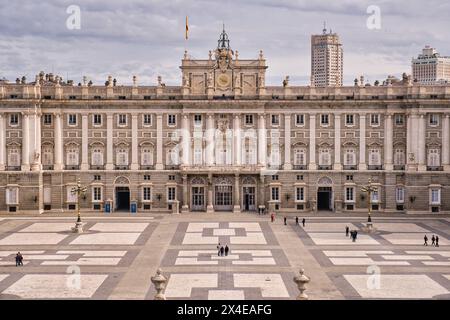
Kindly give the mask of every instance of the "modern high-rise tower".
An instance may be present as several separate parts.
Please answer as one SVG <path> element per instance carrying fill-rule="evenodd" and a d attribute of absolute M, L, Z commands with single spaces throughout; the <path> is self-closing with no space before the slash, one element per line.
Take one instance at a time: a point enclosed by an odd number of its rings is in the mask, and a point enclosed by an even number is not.
<path fill-rule="evenodd" d="M 325 25 L 321 35 L 311 35 L 311 86 L 321 87 L 336 86 L 343 86 L 343 49 L 338 35 L 330 30 L 328 34 Z"/>
<path fill-rule="evenodd" d="M 441 56 L 437 53 L 435 49 L 429 46 L 425 46 L 420 55 L 416 58 L 412 58 L 412 69 L 413 79 L 421 84 L 431 84 L 446 83 L 450 82 L 450 56 Z"/>

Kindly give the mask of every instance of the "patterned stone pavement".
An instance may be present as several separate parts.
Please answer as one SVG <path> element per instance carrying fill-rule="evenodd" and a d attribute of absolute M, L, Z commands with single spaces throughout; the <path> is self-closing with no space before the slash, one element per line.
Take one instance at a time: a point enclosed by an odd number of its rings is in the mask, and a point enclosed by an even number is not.
<path fill-rule="evenodd" d="M 292 279 L 301 267 L 312 280 L 307 291 L 311 299 L 450 299 L 450 221 L 442 216 L 432 217 L 378 218 L 373 220 L 377 230 L 374 234 L 359 233 L 357 241 L 353 243 L 345 234 L 345 226 L 360 230 L 364 223 L 364 218 L 342 216 L 308 217 L 305 227 L 297 226 L 291 218 L 286 226 L 279 217 L 271 224 L 269 217 L 246 213 L 236 214 L 191 214 L 111 217 L 91 216 L 84 218 L 84 234 L 74 234 L 69 231 L 75 219 L 66 217 L 0 217 L 0 299 L 152 299 L 155 293 L 149 278 L 161 267 L 168 278 L 166 293 L 167 299 L 294 299 L 298 292 Z M 231 250 L 228 256 L 219 256 L 216 247 L 218 243 L 229 246 Z M 14 256 L 20 250 L 25 259 L 24 266 L 15 267 Z M 439 235 L 439 247 L 431 246 L 431 235 Z M 423 246 L 423 237 L 426 233 L 429 239 L 429 246 Z"/>

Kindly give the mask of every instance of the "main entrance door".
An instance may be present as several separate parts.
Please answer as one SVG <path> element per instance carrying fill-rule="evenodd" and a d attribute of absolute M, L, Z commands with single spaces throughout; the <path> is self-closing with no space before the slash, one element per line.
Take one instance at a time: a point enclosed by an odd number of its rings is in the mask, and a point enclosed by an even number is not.
<path fill-rule="evenodd" d="M 255 196 L 255 187 L 243 187 L 243 203 L 244 211 L 256 211 Z"/>
<path fill-rule="evenodd" d="M 116 187 L 115 191 L 116 199 L 116 210 L 119 211 L 130 211 L 130 192 L 129 187 Z"/>
<path fill-rule="evenodd" d="M 219 186 L 215 186 L 215 210 L 218 211 L 232 211 L 233 207 L 232 186 L 228 185 L 217 185 Z"/>
<path fill-rule="evenodd" d="M 326 210 L 331 211 L 332 209 L 332 188 L 330 187 L 320 187 L 318 188 L 317 201 L 317 209 L 320 210 Z"/>
<path fill-rule="evenodd" d="M 204 187 L 194 186 L 196 187 L 192 187 L 192 211 L 203 211 L 205 208 L 205 192 Z"/>

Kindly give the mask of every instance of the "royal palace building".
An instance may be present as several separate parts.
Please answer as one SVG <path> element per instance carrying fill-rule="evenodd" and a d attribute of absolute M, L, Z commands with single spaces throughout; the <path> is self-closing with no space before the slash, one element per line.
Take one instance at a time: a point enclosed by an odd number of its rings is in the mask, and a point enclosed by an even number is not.
<path fill-rule="evenodd" d="M 250 212 L 262 209 L 288 214 L 326 210 L 334 212 L 367 212 L 368 206 L 374 211 L 386 213 L 450 213 L 450 85 L 419 85 L 406 76 L 396 82 L 389 79 L 379 85 L 370 85 L 356 80 L 354 86 L 315 87 L 311 86 L 292 86 L 286 78 L 281 86 L 265 86 L 267 64 L 262 51 L 256 59 L 245 60 L 230 48 L 227 34 L 223 32 L 215 50 L 204 60 L 192 60 L 186 52 L 181 64 L 182 86 L 166 86 L 159 77 L 157 86 L 140 86 L 135 76 L 131 86 L 121 86 L 110 76 L 104 85 L 97 86 L 85 80 L 77 86 L 56 76 L 41 73 L 29 84 L 23 77 L 14 83 L 0 82 L 0 213 L 57 213 L 75 211 L 79 202 L 81 210 L 104 212 L 107 207 L 113 211 L 130 211 L 130 204 L 135 204 L 138 212 Z M 79 200 L 71 191 L 79 178 L 88 192 Z M 377 189 L 369 196 L 360 190 L 370 182 Z"/>

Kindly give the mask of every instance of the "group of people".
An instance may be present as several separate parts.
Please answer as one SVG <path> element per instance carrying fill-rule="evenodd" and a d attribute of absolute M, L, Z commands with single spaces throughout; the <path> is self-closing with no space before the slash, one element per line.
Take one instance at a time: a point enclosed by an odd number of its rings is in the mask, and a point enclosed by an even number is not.
<path fill-rule="evenodd" d="M 230 251 L 229 247 L 228 247 L 226 243 L 225 248 L 223 245 L 222 247 L 220 243 L 218 243 L 217 248 L 218 252 L 218 256 L 227 256 Z"/>
<path fill-rule="evenodd" d="M 275 220 L 275 213 L 272 213 L 271 216 L 271 222 L 274 222 Z M 299 225 L 299 219 L 296 215 L 295 220 L 295 224 L 298 225 Z M 306 220 L 304 217 L 302 220 L 302 226 L 305 227 L 306 221 Z M 288 217 L 284 216 L 284 225 L 287 225 L 287 218 Z"/>
<path fill-rule="evenodd" d="M 439 236 L 437 235 L 432 235 L 431 241 L 432 241 L 431 245 L 434 246 L 439 247 Z M 427 246 L 428 246 L 428 238 L 426 234 L 424 237 L 424 245 Z"/>
<path fill-rule="evenodd" d="M 15 259 L 16 263 L 16 266 L 23 266 L 23 257 L 21 253 L 19 251 L 16 255 Z"/>
<path fill-rule="evenodd" d="M 353 242 L 355 242 L 357 238 L 358 232 L 357 230 L 351 230 L 351 232 L 348 226 L 346 226 L 345 230 L 346 236 L 347 238 L 350 234 L 350 238 L 351 238 Z"/>

